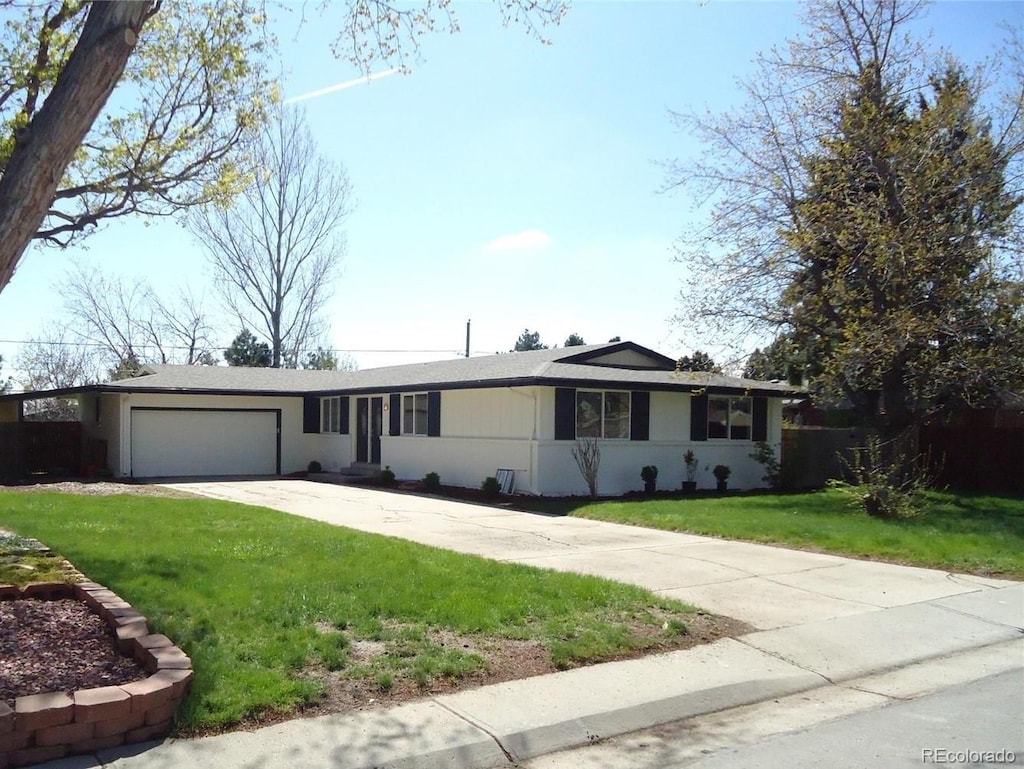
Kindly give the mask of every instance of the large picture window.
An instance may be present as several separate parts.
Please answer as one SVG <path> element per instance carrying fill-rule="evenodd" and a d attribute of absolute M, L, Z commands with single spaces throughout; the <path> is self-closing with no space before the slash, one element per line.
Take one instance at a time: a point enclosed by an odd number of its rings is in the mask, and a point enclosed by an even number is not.
<path fill-rule="evenodd" d="M 618 391 L 591 391 L 579 390 L 576 394 L 576 438 L 587 438 L 630 439 L 630 393 Z"/>
<path fill-rule="evenodd" d="M 341 417 L 342 397 L 330 397 L 321 399 L 321 433 L 339 433 L 341 430 Z"/>
<path fill-rule="evenodd" d="M 402 434 L 409 435 L 421 435 L 426 436 L 428 432 L 428 397 L 426 393 L 403 395 L 403 411 Z"/>
<path fill-rule="evenodd" d="M 752 397 L 743 397 L 710 396 L 708 400 L 708 424 L 707 439 L 715 439 L 750 440 L 752 435 Z"/>

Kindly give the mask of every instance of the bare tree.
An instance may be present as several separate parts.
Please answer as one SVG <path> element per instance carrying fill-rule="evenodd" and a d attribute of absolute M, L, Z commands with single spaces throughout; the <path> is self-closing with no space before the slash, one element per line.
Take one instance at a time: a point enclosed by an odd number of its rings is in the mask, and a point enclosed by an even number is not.
<path fill-rule="evenodd" d="M 300 109 L 278 107 L 273 120 L 264 125 L 253 147 L 254 171 L 252 182 L 230 207 L 209 206 L 192 210 L 187 224 L 208 255 L 224 300 L 243 326 L 258 331 L 270 343 L 273 367 L 297 367 L 301 352 L 324 333 L 323 308 L 332 295 L 345 244 L 341 226 L 351 207 L 351 186 L 343 167 L 320 155 Z"/>
<path fill-rule="evenodd" d="M 180 289 L 175 299 L 169 302 L 159 297 L 144 280 L 127 281 L 117 276 L 108 276 L 95 269 L 78 268 L 72 270 L 61 287 L 65 300 L 65 311 L 74 335 L 79 341 L 96 349 L 106 365 L 114 370 L 129 361 L 134 367 L 141 363 L 182 363 L 192 365 L 213 362 L 212 326 L 200 300 L 188 288 Z"/>
<path fill-rule="evenodd" d="M 17 359 L 17 367 L 22 372 L 21 385 L 25 391 L 51 390 L 76 387 L 96 382 L 99 378 L 94 348 L 73 339 L 65 326 L 51 326 L 43 328 L 39 335 L 27 341 L 22 347 Z M 26 401 L 26 407 L 31 408 L 35 417 L 53 421 L 69 421 L 77 418 L 77 404 L 72 400 L 57 398 Z"/>

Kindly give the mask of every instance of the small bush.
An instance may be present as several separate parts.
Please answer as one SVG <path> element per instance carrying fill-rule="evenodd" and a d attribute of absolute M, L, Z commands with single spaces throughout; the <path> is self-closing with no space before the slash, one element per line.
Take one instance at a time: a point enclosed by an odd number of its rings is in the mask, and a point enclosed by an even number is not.
<path fill-rule="evenodd" d="M 496 498 L 500 495 L 501 487 L 496 477 L 490 476 L 485 479 L 481 485 L 481 490 L 486 497 L 491 499 Z"/>
<path fill-rule="evenodd" d="M 309 462 L 307 469 L 309 473 L 318 473 L 322 472 L 322 464 L 318 461 L 314 460 Z"/>
<path fill-rule="evenodd" d="M 426 491 L 437 491 L 441 486 L 439 473 L 433 472 L 429 472 L 424 477 L 422 482 Z"/>
<path fill-rule="evenodd" d="M 641 473 L 641 478 L 646 482 L 651 482 L 656 480 L 658 476 L 658 467 L 653 465 L 643 466 Z"/>
<path fill-rule="evenodd" d="M 390 468 L 390 466 L 386 466 L 380 473 L 380 480 L 383 485 L 388 486 L 394 485 L 396 478 L 395 473 Z"/>
<path fill-rule="evenodd" d="M 893 519 L 908 519 L 924 515 L 923 496 L 932 481 L 922 469 L 922 464 L 917 456 L 912 455 L 910 441 L 905 437 L 884 442 L 876 436 L 869 436 L 865 445 L 854 450 L 852 461 L 843 460 L 852 482 L 830 480 L 829 485 L 845 494 L 853 507 L 862 511 L 871 517 Z"/>
<path fill-rule="evenodd" d="M 778 488 L 780 484 L 781 472 L 781 464 L 776 456 L 773 448 L 765 441 L 755 443 L 754 451 L 749 456 L 761 465 L 765 473 L 761 479 L 772 489 Z"/>
<path fill-rule="evenodd" d="M 731 474 L 731 467 L 722 464 L 718 464 L 713 468 L 712 473 L 718 482 L 721 483 L 725 483 Z"/>

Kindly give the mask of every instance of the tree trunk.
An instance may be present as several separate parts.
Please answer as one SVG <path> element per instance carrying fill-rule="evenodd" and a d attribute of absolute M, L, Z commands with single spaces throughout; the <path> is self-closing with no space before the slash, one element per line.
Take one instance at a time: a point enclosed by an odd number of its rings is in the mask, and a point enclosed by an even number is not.
<path fill-rule="evenodd" d="M 10 281 L 20 258 L 46 216 L 64 173 L 122 75 L 142 27 L 155 5 L 154 0 L 123 0 L 119 2 L 96 2 L 91 5 L 82 33 L 67 63 L 42 107 L 23 131 L 19 132 L 14 149 L 0 179 L 0 292 Z"/>

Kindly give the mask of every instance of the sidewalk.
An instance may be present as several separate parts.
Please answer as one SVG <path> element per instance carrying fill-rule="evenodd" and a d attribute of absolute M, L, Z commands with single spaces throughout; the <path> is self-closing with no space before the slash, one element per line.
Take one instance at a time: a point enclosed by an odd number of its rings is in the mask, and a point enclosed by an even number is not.
<path fill-rule="evenodd" d="M 682 651 L 635 660 L 598 665 L 446 695 L 382 711 L 294 720 L 255 731 L 136 746 L 53 763 L 52 767 L 112 767 L 116 769 L 176 769 L 183 766 L 249 769 L 289 766 L 307 769 L 453 769 L 510 768 L 517 762 L 649 727 L 786 696 L 972 650 L 985 649 L 986 670 L 993 672 L 1022 667 L 1024 656 L 1024 584 L 775 630 L 762 631 Z"/>
<path fill-rule="evenodd" d="M 54 769 L 104 766 L 119 769 L 169 769 L 186 766 L 238 769 L 289 767 L 344 769 L 491 769 L 645 728 L 769 700 L 977 650 L 993 672 L 1024 667 L 1024 584 L 568 518 L 551 518 L 424 497 L 291 481 L 175 484 L 179 488 L 498 559 L 603 576 L 640 585 L 750 623 L 760 630 L 742 637 L 657 656 L 593 666 L 440 696 L 386 710 L 294 720 L 255 731 L 137 746 L 54 762 Z"/>

